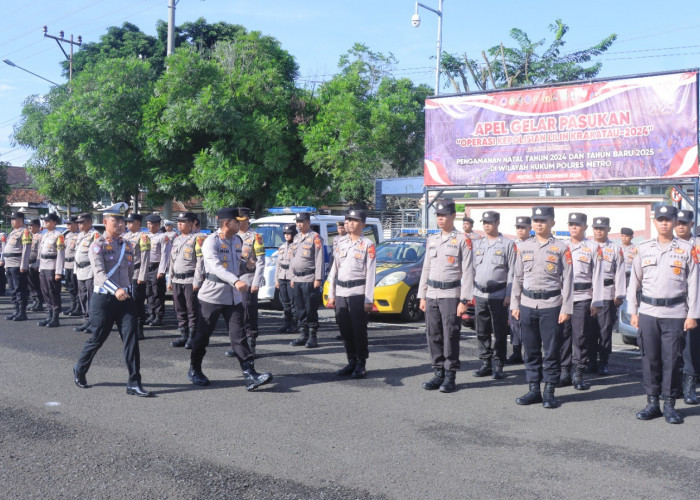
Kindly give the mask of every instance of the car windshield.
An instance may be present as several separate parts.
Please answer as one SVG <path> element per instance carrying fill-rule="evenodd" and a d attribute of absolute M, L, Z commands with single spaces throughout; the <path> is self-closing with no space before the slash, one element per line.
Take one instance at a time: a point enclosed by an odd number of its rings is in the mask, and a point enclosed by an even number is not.
<path fill-rule="evenodd" d="M 381 243 L 377 247 L 377 253 L 376 257 L 378 262 L 403 263 L 414 263 L 419 261 L 423 256 L 425 252 L 425 243 L 420 241 L 389 241 Z"/>
<path fill-rule="evenodd" d="M 285 223 L 281 222 L 268 222 L 264 223 L 252 223 L 251 226 L 255 231 L 262 235 L 265 246 L 265 248 L 279 248 L 285 241 L 283 231 Z"/>

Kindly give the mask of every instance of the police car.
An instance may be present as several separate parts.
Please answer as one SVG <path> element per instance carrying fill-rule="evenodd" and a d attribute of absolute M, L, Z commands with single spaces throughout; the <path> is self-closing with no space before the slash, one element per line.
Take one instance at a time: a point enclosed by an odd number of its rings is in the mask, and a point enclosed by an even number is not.
<path fill-rule="evenodd" d="M 255 219 L 250 223 L 253 230 L 262 235 L 265 247 L 266 262 L 262 280 L 258 295 L 258 301 L 272 301 L 275 306 L 279 307 L 278 293 L 275 287 L 275 277 L 278 249 L 285 241 L 283 233 L 283 228 L 285 224 L 295 223 L 296 213 L 310 213 L 311 229 L 320 235 L 324 243 L 324 281 L 330 270 L 330 259 L 334 237 L 338 237 L 337 221 L 344 220 L 344 216 L 324 215 L 318 214 L 314 207 L 304 206 L 293 206 L 289 207 L 274 207 L 267 210 L 270 215 Z M 376 243 L 380 243 L 383 239 L 383 232 L 379 218 L 367 218 L 364 236 Z"/>

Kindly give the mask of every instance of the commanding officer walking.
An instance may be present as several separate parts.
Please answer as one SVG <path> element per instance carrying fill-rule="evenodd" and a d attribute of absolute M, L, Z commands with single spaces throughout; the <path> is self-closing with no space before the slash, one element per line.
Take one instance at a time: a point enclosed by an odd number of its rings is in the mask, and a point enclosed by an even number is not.
<path fill-rule="evenodd" d="M 690 243 L 674 237 L 673 230 L 676 223 L 677 209 L 672 206 L 662 205 L 656 207 L 654 223 L 658 233 L 657 238 L 644 241 L 638 245 L 638 253 L 634 260 L 627 296 L 628 312 L 631 316 L 630 324 L 639 329 L 639 344 L 642 358 L 643 384 L 647 397 L 647 406 L 635 415 L 639 420 L 649 420 L 663 415 L 668 423 L 679 424 L 683 421 L 675 409 L 676 398 L 681 395 L 681 377 L 682 347 L 684 332 L 698 327 L 696 319 L 700 317 L 700 301 L 698 295 L 698 268 L 699 256 Z M 664 411 L 660 409 L 659 396 L 664 397 Z M 636 293 L 641 288 L 640 304 Z"/>
<path fill-rule="evenodd" d="M 526 242 L 519 244 L 515 267 L 511 301 L 512 316 L 521 322 L 525 366 L 529 389 L 527 393 L 515 401 L 519 406 L 542 402 L 544 408 L 556 408 L 557 402 L 554 396 L 555 388 L 560 379 L 560 353 L 562 337 L 562 324 L 569 319 L 573 309 L 573 281 L 571 253 L 566 243 L 553 237 L 552 228 L 555 223 L 553 206 L 537 206 L 532 208 L 532 219 L 535 235 Z M 545 382 L 544 396 L 539 387 L 543 377 Z M 541 353 L 544 346 L 544 361 Z"/>
<path fill-rule="evenodd" d="M 522 353 L 521 320 L 517 320 L 511 316 L 509 319 L 511 342 L 513 352 L 506 360 L 506 364 L 519 364 L 523 363 Z M 531 230 L 531 218 L 528 216 L 520 216 L 516 218 L 516 238 L 514 242 L 517 253 L 517 245 L 529 239 Z"/>
<path fill-rule="evenodd" d="M 141 230 L 143 215 L 135 213 L 130 213 L 125 219 L 128 231 L 123 236 L 124 239 L 130 242 L 133 250 L 133 258 L 134 272 L 132 282 L 132 297 L 135 305 L 136 315 L 137 340 L 145 340 L 144 330 L 144 326 L 146 318 L 146 311 L 145 304 L 146 298 L 147 276 L 151 244 L 149 236 Z"/>
<path fill-rule="evenodd" d="M 495 379 L 503 379 L 503 366 L 506 359 L 509 309 L 515 253 L 514 243 L 499 232 L 500 214 L 494 211 L 487 211 L 482 214 L 483 229 L 487 236 L 473 242 L 475 317 L 477 336 L 479 343 L 479 357 L 484 364 L 472 374 L 476 377 L 484 377 L 490 375 Z M 492 346 L 492 334 L 494 341 Z"/>
<path fill-rule="evenodd" d="M 481 238 L 481 236 L 473 232 L 474 220 L 470 217 L 465 214 L 463 221 L 463 228 L 464 234 L 468 237 L 473 241 L 477 240 Z"/>
<path fill-rule="evenodd" d="M 293 276 L 290 266 L 292 258 L 292 242 L 294 237 L 297 233 L 295 224 L 285 224 L 283 230 L 285 241 L 278 249 L 278 256 L 275 275 L 275 286 L 279 291 L 279 296 L 284 312 L 285 324 L 277 331 L 280 333 L 294 333 L 298 332 L 298 318 L 291 283 Z"/>
<path fill-rule="evenodd" d="M 161 217 L 155 213 L 146 217 L 150 241 L 150 248 L 149 261 L 147 271 L 146 294 L 148 298 L 149 316 L 144 323 L 151 326 L 162 326 L 165 312 L 165 305 L 166 281 L 165 277 L 167 269 L 171 240 L 166 233 L 160 231 Z"/>
<path fill-rule="evenodd" d="M 65 243 L 65 257 L 64 272 L 66 288 L 69 293 L 71 303 L 69 307 L 62 312 L 68 316 L 81 316 L 80 306 L 78 298 L 78 286 L 76 274 L 74 268 L 75 255 L 77 247 L 77 241 L 79 234 L 77 220 L 77 216 L 71 216 L 68 221 L 68 232 L 64 235 Z"/>
<path fill-rule="evenodd" d="M 174 347 L 184 347 L 191 350 L 191 344 L 196 334 L 197 322 L 197 311 L 199 307 L 194 289 L 195 274 L 198 260 L 196 248 L 204 243 L 204 237 L 193 234 L 193 228 L 196 215 L 191 212 L 184 212 L 177 215 L 178 229 L 180 233 L 174 240 L 171 248 L 169 270 L 170 282 L 169 287 L 173 294 L 173 300 L 180 334 L 180 338 L 170 343 Z"/>
<path fill-rule="evenodd" d="M 94 293 L 90 305 L 90 315 L 95 331 L 91 338 L 87 341 L 73 370 L 75 384 L 80 388 L 88 388 L 86 376 L 95 355 L 108 337 L 116 321 L 123 339 L 124 358 L 129 372 L 126 394 L 150 398 L 153 394 L 143 389 L 141 385 L 139 344 L 137 339 L 135 307 L 133 299 L 129 293 L 133 274 L 133 248 L 130 242 L 124 240 L 121 236 L 124 231 L 124 215 L 129 206 L 121 201 L 105 210 L 104 215 L 105 234 L 94 241 L 91 245 L 89 254 L 94 274 Z"/>
<path fill-rule="evenodd" d="M 11 217 L 12 230 L 9 235 L 3 248 L 2 259 L 4 266 L 3 271 L 6 275 L 12 294 L 12 302 L 15 309 L 14 313 L 5 317 L 6 320 L 23 321 L 27 319 L 26 313 L 28 298 L 28 277 L 30 250 L 32 238 L 30 233 L 24 225 L 24 214 L 20 212 L 14 212 Z"/>
<path fill-rule="evenodd" d="M 242 241 L 238 235 L 239 229 L 239 209 L 231 207 L 218 210 L 217 215 L 219 229 L 205 240 L 202 246 L 202 257 L 204 264 L 206 278 L 198 293 L 200 308 L 197 332 L 192 344 L 191 361 L 188 378 L 194 385 L 207 386 L 210 380 L 202 373 L 202 363 L 210 337 L 217 323 L 219 316 L 223 316 L 227 326 L 231 342 L 245 378 L 246 389 L 250 391 L 271 381 L 273 377 L 270 373 L 259 374 L 254 368 L 254 356 L 250 348 L 243 326 L 243 309 L 241 293 L 248 285 L 237 276 L 241 265 L 241 255 Z"/>
<path fill-rule="evenodd" d="M 446 393 L 453 392 L 456 388 L 455 382 L 456 372 L 460 367 L 459 350 L 461 317 L 466 311 L 466 304 L 473 296 L 474 272 L 473 268 L 472 241 L 469 237 L 455 229 L 456 208 L 453 201 L 437 200 L 435 206 L 438 227 L 442 232 L 430 236 L 426 242 L 427 246 L 417 296 L 420 300 L 420 309 L 425 312 L 427 340 L 435 377 L 421 385 L 426 390 L 439 390 Z"/>
<path fill-rule="evenodd" d="M 700 375 L 700 326 L 685 332 L 685 338 L 683 350 L 682 388 L 685 403 L 689 405 L 694 405 L 698 404 L 698 400 L 696 390 L 697 380 Z M 683 210 L 678 212 L 677 220 L 675 229 L 676 235 L 679 239 L 687 241 L 695 248 L 696 255 L 700 255 L 700 244 L 698 238 L 693 238 L 692 233 L 692 224 L 694 217 L 693 211 Z"/>
<path fill-rule="evenodd" d="M 39 250 L 41 238 L 41 223 L 40 219 L 31 219 L 29 226 L 32 237 L 32 241 L 30 250 L 29 265 L 28 287 L 32 297 L 33 302 L 29 309 L 30 311 L 37 312 L 44 311 L 44 298 L 41 289 L 39 269 Z"/>
<path fill-rule="evenodd" d="M 78 216 L 77 221 L 80 231 L 77 240 L 75 258 L 75 272 L 78 284 L 78 294 L 80 306 L 84 320 L 84 324 L 73 328 L 78 332 L 93 333 L 90 323 L 89 312 L 89 306 L 94 287 L 94 276 L 89 254 L 91 244 L 99 237 L 99 233 L 92 226 L 93 219 L 91 213 L 83 213 Z"/>
<path fill-rule="evenodd" d="M 594 279 L 592 313 L 596 318 L 599 331 L 595 344 L 596 350 L 592 352 L 592 356 L 598 355 L 597 371 L 599 375 L 607 375 L 609 357 L 612 350 L 612 331 L 617 318 L 617 309 L 622 303 L 626 293 L 626 283 L 624 257 L 623 250 L 609 239 L 610 221 L 608 217 L 596 217 L 593 221 L 594 243 L 597 247 L 596 252 L 596 265 Z"/>
<path fill-rule="evenodd" d="M 299 326 L 301 330 L 301 335 L 289 344 L 295 346 L 303 346 L 310 348 L 318 347 L 317 336 L 318 326 L 318 310 L 321 300 L 321 288 L 323 277 L 323 242 L 319 234 L 310 229 L 310 213 L 304 212 L 296 214 L 296 224 L 298 233 L 293 239 L 291 268 L 294 275 L 292 281 L 297 312 L 299 316 Z"/>
<path fill-rule="evenodd" d="M 329 284 L 329 292 L 327 307 L 335 309 L 337 322 L 340 330 L 348 362 L 346 366 L 335 373 L 340 376 L 350 376 L 354 378 L 362 378 L 366 376 L 366 361 L 369 355 L 367 329 L 368 315 L 373 309 L 376 265 L 376 252 L 374 244 L 370 239 L 362 236 L 366 220 L 366 213 L 362 210 L 350 207 L 345 216 L 348 235 L 339 240 L 335 250 L 332 267 L 328 278 Z"/>
<path fill-rule="evenodd" d="M 626 272 L 626 278 L 628 284 L 634 258 L 637 254 L 637 246 L 632 243 L 632 240 L 634 236 L 634 232 L 631 228 L 623 227 L 620 232 L 622 245 L 621 246 L 624 256 L 624 260 Z"/>
<path fill-rule="evenodd" d="M 56 213 L 49 213 L 44 217 L 46 230 L 41 236 L 39 250 L 39 270 L 42 295 L 46 301 L 48 308 L 47 319 L 36 323 L 40 326 L 46 326 L 51 328 L 60 326 L 59 321 L 59 316 L 61 312 L 61 284 L 65 255 L 65 245 L 64 236 L 55 228 L 60 219 Z"/>

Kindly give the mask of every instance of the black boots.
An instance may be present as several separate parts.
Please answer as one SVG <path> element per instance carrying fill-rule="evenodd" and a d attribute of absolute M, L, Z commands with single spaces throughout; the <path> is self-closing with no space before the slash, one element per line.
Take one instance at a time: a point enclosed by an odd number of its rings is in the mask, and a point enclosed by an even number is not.
<path fill-rule="evenodd" d="M 79 302 L 78 302 L 77 298 L 71 300 L 71 306 L 63 311 L 64 315 L 69 316 L 78 316 L 82 315 L 82 313 Z"/>
<path fill-rule="evenodd" d="M 150 326 L 153 321 L 155 321 L 156 317 L 154 315 L 150 315 L 144 320 L 144 324 Z"/>
<path fill-rule="evenodd" d="M 456 387 L 455 381 L 456 375 L 456 370 L 446 370 L 444 380 L 440 386 L 438 391 L 445 393 L 450 393 L 455 391 Z"/>
<path fill-rule="evenodd" d="M 260 386 L 268 383 L 273 380 L 273 375 L 270 373 L 265 373 L 261 374 L 255 371 L 253 360 L 240 363 L 245 379 L 247 391 L 251 391 Z"/>
<path fill-rule="evenodd" d="M 18 315 L 19 315 L 20 308 L 19 304 L 14 304 L 14 312 L 6 316 L 5 315 L 5 320 L 11 321 L 12 320 Z"/>
<path fill-rule="evenodd" d="M 474 377 L 483 377 L 492 375 L 491 361 L 487 359 L 488 360 L 484 360 L 482 365 L 479 369 L 474 371 L 473 374 Z"/>
<path fill-rule="evenodd" d="M 576 367 L 574 374 L 572 378 L 572 382 L 575 390 L 580 390 L 578 391 L 587 390 L 591 387 L 584 381 L 583 376 L 584 368 L 580 367 Z"/>
<path fill-rule="evenodd" d="M 28 318 L 26 314 L 27 306 L 26 302 L 25 304 L 20 304 L 19 308 L 19 312 L 15 317 L 14 315 L 13 321 L 26 321 Z"/>
<path fill-rule="evenodd" d="M 698 405 L 698 400 L 696 390 L 697 378 L 691 375 L 683 373 L 682 378 L 682 386 L 685 404 L 690 405 Z"/>
<path fill-rule="evenodd" d="M 539 383 L 531 382 L 529 385 L 529 389 L 527 393 L 521 397 L 516 399 L 516 403 L 520 405 L 529 405 L 543 402 L 542 396 Z"/>
<path fill-rule="evenodd" d="M 504 378 L 503 368 L 503 364 L 500 359 L 493 358 L 492 363 L 492 379 L 499 380 Z"/>
<path fill-rule="evenodd" d="M 603 376 L 605 376 L 609 374 L 608 363 L 608 357 L 603 355 L 601 352 L 600 356 L 600 360 L 597 367 L 597 371 L 598 375 Z"/>
<path fill-rule="evenodd" d="M 58 327 L 60 326 L 59 319 L 59 312 L 53 312 L 52 317 L 51 315 L 51 320 L 46 326 L 49 328 L 53 328 Z"/>
<path fill-rule="evenodd" d="M 358 359 L 355 365 L 354 370 L 351 375 L 351 378 L 356 379 L 363 378 L 367 375 L 366 368 L 366 360 L 362 359 Z"/>
<path fill-rule="evenodd" d="M 290 342 L 290 345 L 295 346 L 301 346 L 306 344 L 309 339 L 309 331 L 308 327 L 303 327 L 302 330 L 301 335 L 296 339 Z"/>
<path fill-rule="evenodd" d="M 318 325 L 315 325 L 310 327 L 309 333 L 309 337 L 305 345 L 306 348 L 315 348 L 319 346 L 317 341 L 317 337 Z"/>
<path fill-rule="evenodd" d="M 572 385 L 571 367 L 567 366 L 568 367 L 561 367 L 561 371 L 559 383 L 559 387 L 567 387 Z"/>
<path fill-rule="evenodd" d="M 149 323 L 147 323 L 151 326 L 155 327 L 162 326 L 163 324 L 163 317 L 159 316 L 157 317 L 156 317 Z"/>
<path fill-rule="evenodd" d="M 651 420 L 659 417 L 663 414 L 660 409 L 659 396 L 655 396 L 647 395 L 647 406 L 636 414 L 636 418 L 640 420 Z"/>
<path fill-rule="evenodd" d="M 192 349 L 193 341 L 197 332 L 196 328 L 194 327 L 189 327 L 188 329 L 189 335 L 186 343 L 185 344 L 184 348 L 190 350 Z"/>
<path fill-rule="evenodd" d="M 44 327 L 48 325 L 52 320 L 53 316 L 53 311 L 49 310 L 45 319 L 43 320 L 38 322 L 37 325 L 40 326 Z"/>
<path fill-rule="evenodd" d="M 521 352 L 521 346 L 513 346 L 513 352 L 506 360 L 506 364 L 510 365 L 521 364 L 523 363 L 523 360 Z"/>
<path fill-rule="evenodd" d="M 554 396 L 555 388 L 555 383 L 545 383 L 543 395 L 543 407 L 548 409 L 557 408 L 558 403 Z"/>
<path fill-rule="evenodd" d="M 252 337 L 247 337 L 248 344 L 254 359 L 256 356 L 256 347 L 257 341 L 256 343 L 256 338 Z"/>
<path fill-rule="evenodd" d="M 33 301 L 32 305 L 30 306 L 28 310 L 32 312 L 41 312 L 44 310 L 43 303 L 44 302 L 42 302 L 36 298 Z"/>
<path fill-rule="evenodd" d="M 152 397 L 155 395 L 151 392 L 147 391 L 142 387 L 140 382 L 131 382 L 127 384 L 126 390 L 126 394 L 131 395 L 135 395 L 141 397 Z"/>
<path fill-rule="evenodd" d="M 191 364 L 188 372 L 187 377 L 194 385 L 205 386 L 209 385 L 210 381 L 203 373 L 200 369 L 194 369 Z"/>
<path fill-rule="evenodd" d="M 188 340 L 189 335 L 188 328 L 186 327 L 181 327 L 179 328 L 180 338 L 176 340 L 171 342 L 171 346 L 174 347 L 184 347 Z"/>
<path fill-rule="evenodd" d="M 349 376 L 353 374 L 357 361 L 357 360 L 353 358 L 349 358 L 348 360 L 348 364 L 344 367 L 336 371 L 336 375 L 341 376 Z"/>
<path fill-rule="evenodd" d="M 137 322 L 136 326 L 137 330 L 137 339 L 138 341 L 145 340 L 144 329 L 144 324 L 142 320 L 137 318 Z"/>
<path fill-rule="evenodd" d="M 676 399 L 671 397 L 666 396 L 664 400 L 664 405 L 663 414 L 666 422 L 672 424 L 679 424 L 683 423 L 683 418 L 677 413 L 675 409 L 675 405 Z"/>
<path fill-rule="evenodd" d="M 443 382 L 445 378 L 445 373 L 444 369 L 440 368 L 434 368 L 434 377 L 430 381 L 422 383 L 422 387 L 426 390 L 435 390 L 439 389 Z"/>

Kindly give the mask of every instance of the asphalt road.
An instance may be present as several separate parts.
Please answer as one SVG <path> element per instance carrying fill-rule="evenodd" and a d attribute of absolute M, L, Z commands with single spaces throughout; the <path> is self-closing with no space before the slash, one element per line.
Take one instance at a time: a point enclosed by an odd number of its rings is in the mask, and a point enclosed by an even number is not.
<path fill-rule="evenodd" d="M 473 332 L 464 332 L 462 344 L 463 371 L 458 374 L 458 391 L 452 394 L 424 391 L 419 385 L 431 375 L 423 328 L 421 324 L 373 323 L 366 380 L 340 380 L 332 373 L 346 361 L 331 318 L 325 311 L 318 349 L 293 348 L 287 344 L 294 336 L 273 333 L 281 321 L 279 312 L 262 310 L 257 369 L 274 373 L 274 382 L 254 392 L 246 392 L 237 362 L 223 356 L 229 344 L 221 329 L 213 338 L 202 368 L 213 384 L 206 388 L 195 387 L 186 380 L 190 352 L 168 345 L 176 337 L 174 318 L 169 308 L 166 327 L 146 330 L 147 340 L 140 343 L 143 386 L 158 393 L 156 398 L 144 399 L 125 395 L 126 372 L 116 331 L 104 344 L 87 376 L 91 389 L 79 390 L 72 382 L 71 369 L 87 336 L 73 331 L 77 318 L 61 318 L 63 327 L 51 330 L 35 326 L 44 314 L 33 313 L 31 322 L 0 321 L 0 363 L 4 380 L 0 392 L 0 498 L 115 498 L 350 499 L 381 498 L 410 499 L 538 497 L 692 498 L 697 495 L 697 475 L 700 458 L 700 407 L 677 406 L 687 422 L 673 427 L 662 420 L 639 422 L 633 415 L 645 404 L 637 349 L 618 345 L 611 359 L 611 376 L 593 378 L 591 391 L 557 390 L 561 408 L 547 411 L 539 405 L 520 407 L 513 401 L 527 390 L 522 366 L 508 368 L 505 380 L 475 379 L 470 372 L 479 366 Z M 10 310 L 8 297 L 0 297 L 1 316 Z"/>

